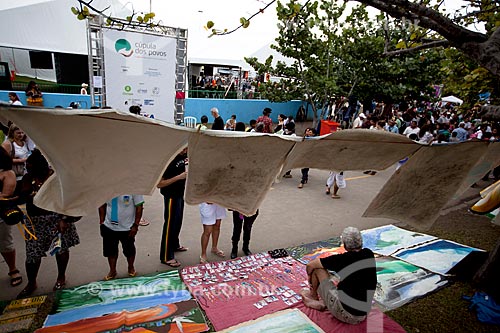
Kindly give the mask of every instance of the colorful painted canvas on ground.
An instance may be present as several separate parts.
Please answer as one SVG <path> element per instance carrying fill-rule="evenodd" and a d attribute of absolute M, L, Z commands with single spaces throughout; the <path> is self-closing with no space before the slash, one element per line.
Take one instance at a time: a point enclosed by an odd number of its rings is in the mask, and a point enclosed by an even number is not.
<path fill-rule="evenodd" d="M 253 320 L 270 313 L 285 309 L 301 301 L 300 290 L 308 285 L 305 266 L 288 256 L 283 258 L 272 259 L 267 253 L 260 253 L 228 261 L 214 262 L 183 268 L 181 274 L 186 284 L 199 303 L 216 330 L 221 330 L 249 320 Z"/>
<path fill-rule="evenodd" d="M 292 247 L 287 248 L 288 254 L 305 265 L 312 260 L 316 258 L 321 258 L 326 257 L 331 255 L 345 252 L 341 245 L 340 237 L 332 237 L 332 238 L 322 241 L 304 244 Z"/>
<path fill-rule="evenodd" d="M 121 311 L 99 317 L 84 319 L 60 325 L 42 328 L 36 331 L 38 333 L 55 333 L 64 332 L 68 333 L 87 332 L 173 332 L 187 332 L 194 333 L 207 331 L 209 328 L 197 303 L 193 300 L 179 302 L 174 304 L 158 304 L 152 307 L 142 309 L 135 311 Z"/>
<path fill-rule="evenodd" d="M 388 257 L 376 257 L 377 275 L 377 287 L 374 298 L 384 311 L 395 309 L 415 299 L 423 296 L 442 287 L 449 282 L 439 274 L 431 273 L 423 269 L 400 260 Z"/>
<path fill-rule="evenodd" d="M 366 320 L 356 325 L 347 324 L 340 321 L 333 317 L 329 311 L 319 311 L 307 307 L 301 302 L 296 305 L 295 307 L 305 314 L 315 323 L 327 333 L 381 333 L 385 332 L 390 333 L 404 333 L 405 331 L 399 324 L 382 312 L 375 306 L 373 307 L 368 315 Z"/>
<path fill-rule="evenodd" d="M 375 253 L 382 255 L 390 255 L 401 249 L 409 248 L 416 245 L 425 243 L 436 239 L 436 237 L 416 232 L 410 231 L 391 225 L 387 225 L 376 228 L 361 231 L 363 238 L 363 246 L 369 248 Z"/>
<path fill-rule="evenodd" d="M 170 271 L 155 275 L 96 282 L 70 289 L 64 290 L 58 294 L 59 297 L 55 312 L 47 317 L 44 327 L 66 324 L 89 318 L 93 318 L 124 311 L 133 312 L 154 307 L 161 304 L 171 304 L 192 299 L 191 295 L 181 280 L 178 271 Z"/>
<path fill-rule="evenodd" d="M 130 278 L 116 279 L 108 281 L 99 281 L 69 289 L 64 289 L 57 294 L 57 308 L 56 312 L 60 312 L 81 307 L 97 304 L 108 303 L 122 299 L 129 299 L 131 295 L 136 296 L 151 295 L 165 292 L 187 290 L 181 279 L 178 271 L 173 270 L 156 274 Z"/>
<path fill-rule="evenodd" d="M 271 332 L 276 333 L 323 333 L 325 332 L 298 309 L 288 309 L 264 316 L 256 320 L 249 321 L 221 331 L 220 333 L 267 333 Z"/>
<path fill-rule="evenodd" d="M 472 251 L 482 251 L 482 250 L 445 240 L 438 240 L 407 250 L 402 250 L 394 254 L 393 256 L 400 259 L 433 272 L 441 274 L 445 274 Z"/>

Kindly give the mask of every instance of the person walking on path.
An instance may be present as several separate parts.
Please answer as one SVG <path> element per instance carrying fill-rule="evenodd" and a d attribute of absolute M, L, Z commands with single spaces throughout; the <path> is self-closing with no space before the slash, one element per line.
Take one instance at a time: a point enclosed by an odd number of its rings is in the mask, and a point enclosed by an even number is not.
<path fill-rule="evenodd" d="M 187 171 L 186 167 L 188 163 L 187 154 L 188 148 L 184 148 L 174 159 L 168 166 L 157 186 L 164 198 L 164 222 L 160 247 L 160 262 L 171 267 L 178 267 L 182 264 L 175 259 L 175 251 L 186 251 L 189 249 L 180 245 L 179 236 L 182 225 L 184 209 L 184 194 Z"/>
<path fill-rule="evenodd" d="M 117 263 L 119 249 L 118 248 L 120 242 L 122 245 L 123 253 L 127 260 L 128 266 L 128 276 L 132 277 L 136 276 L 136 271 L 134 265 L 136 254 L 135 240 L 139 227 L 139 223 L 142 217 L 144 200 L 142 195 L 121 195 L 112 199 L 98 209 L 99 215 L 100 233 L 103 240 L 103 256 L 108 258 L 109 270 L 108 274 L 103 278 L 106 280 L 111 280 L 117 277 L 117 271 L 116 267 Z"/>
<path fill-rule="evenodd" d="M 304 184 L 306 184 L 308 181 L 308 176 L 309 168 L 303 168 L 301 169 L 302 177 L 300 184 L 299 182 L 298 188 L 301 189 L 303 188 Z M 315 136 L 316 134 L 316 132 L 314 128 L 306 128 L 304 136 L 304 140 L 308 140 L 307 139 Z"/>
<path fill-rule="evenodd" d="M 334 199 L 339 199 L 340 197 L 338 194 L 338 190 L 341 188 L 345 188 L 346 186 L 346 182 L 344 177 L 344 173 L 343 171 L 339 172 L 331 171 L 328 178 L 327 177 L 326 185 L 326 189 L 325 194 L 330 195 L 332 184 L 333 186 L 333 193 L 331 196 Z"/>

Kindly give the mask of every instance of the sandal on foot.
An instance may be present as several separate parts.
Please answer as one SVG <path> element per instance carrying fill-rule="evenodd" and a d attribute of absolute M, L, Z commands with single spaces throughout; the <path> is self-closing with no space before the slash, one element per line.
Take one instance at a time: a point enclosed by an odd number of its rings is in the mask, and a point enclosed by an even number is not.
<path fill-rule="evenodd" d="M 200 264 L 204 264 L 208 263 L 208 260 L 203 258 L 203 257 L 200 256 L 199 259 L 200 257 Z"/>
<path fill-rule="evenodd" d="M 8 274 L 11 278 L 10 283 L 12 287 L 14 287 L 19 286 L 22 282 L 22 275 L 21 277 L 20 272 L 17 268 L 16 270 L 9 272 Z M 19 276 L 14 276 L 14 275 L 18 275 Z"/>
<path fill-rule="evenodd" d="M 65 281 L 61 281 L 57 280 L 53 288 L 53 291 L 56 291 L 64 289 L 66 284 Z"/>
<path fill-rule="evenodd" d="M 335 194 L 331 196 L 333 200 L 334 199 L 338 199 L 342 198 L 338 195 L 335 195 Z"/>
<path fill-rule="evenodd" d="M 189 248 L 182 246 L 181 246 L 174 251 L 179 252 L 184 252 L 189 250 Z"/>
<path fill-rule="evenodd" d="M 113 273 L 115 274 L 109 274 L 104 277 L 105 282 L 106 281 L 109 281 L 115 279 L 117 277 L 117 273 Z"/>
<path fill-rule="evenodd" d="M 137 274 L 138 273 L 134 270 L 133 272 L 128 272 L 128 276 L 131 277 L 135 277 Z"/>
<path fill-rule="evenodd" d="M 33 286 L 28 284 L 17 296 L 16 299 L 21 299 L 26 298 L 32 295 L 37 288 L 37 285 L 35 285 Z"/>
<path fill-rule="evenodd" d="M 140 226 L 146 226 L 150 225 L 150 222 L 143 218 L 142 217 L 139 223 Z"/>
<path fill-rule="evenodd" d="M 214 254 L 219 257 L 223 258 L 225 257 L 225 253 L 222 250 L 218 249 L 217 250 L 213 251 L 215 250 L 210 251 Z"/>
<path fill-rule="evenodd" d="M 174 268 L 182 266 L 180 265 L 182 264 L 175 259 L 174 259 L 172 260 L 171 260 L 164 262 L 163 263 L 171 267 L 175 267 Z"/>

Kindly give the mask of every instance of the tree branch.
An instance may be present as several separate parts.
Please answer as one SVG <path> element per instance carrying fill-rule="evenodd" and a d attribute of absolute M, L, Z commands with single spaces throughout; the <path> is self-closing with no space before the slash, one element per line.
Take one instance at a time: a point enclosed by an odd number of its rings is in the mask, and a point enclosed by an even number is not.
<path fill-rule="evenodd" d="M 394 51 L 388 51 L 383 53 L 383 56 L 393 56 L 403 54 L 412 53 L 417 51 L 432 48 L 441 47 L 446 47 L 450 46 L 450 42 L 446 40 L 437 40 L 439 41 L 434 41 L 422 44 L 418 46 Z"/>
<path fill-rule="evenodd" d="M 450 19 L 446 17 L 437 11 L 430 8 L 425 5 L 415 3 L 405 0 L 348 0 L 355 1 L 371 6 L 389 14 L 398 19 L 407 18 L 414 20 L 414 24 L 418 25 L 422 27 L 431 29 L 440 34 L 456 46 L 468 42 L 484 42 L 489 38 L 484 34 L 469 30 L 456 24 Z"/>
<path fill-rule="evenodd" d="M 259 14 L 263 13 L 265 9 L 266 9 L 274 3 L 276 2 L 276 0 L 272 0 L 272 1 L 265 6 L 265 7 L 260 9 L 255 13 L 248 18 L 247 21 L 251 21 L 253 18 Z M 237 27 L 230 31 L 226 31 L 214 34 L 220 36 L 221 36 L 230 34 L 240 29 L 241 28 L 243 28 L 243 24 L 241 24 L 241 25 Z"/>

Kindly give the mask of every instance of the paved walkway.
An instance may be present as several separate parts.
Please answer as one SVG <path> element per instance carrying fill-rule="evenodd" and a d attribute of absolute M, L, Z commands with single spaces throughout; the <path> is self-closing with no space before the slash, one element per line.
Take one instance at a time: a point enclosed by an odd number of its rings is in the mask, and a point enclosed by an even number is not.
<path fill-rule="evenodd" d="M 326 239 L 332 236 L 340 234 L 344 227 L 352 225 L 362 230 L 391 223 L 397 223 L 397 221 L 379 218 L 362 218 L 361 216 L 371 201 L 394 171 L 394 166 L 373 176 L 368 176 L 360 172 L 346 172 L 347 189 L 338 191 L 342 198 L 336 201 L 325 194 L 325 182 L 328 175 L 327 171 L 311 170 L 309 181 L 302 190 L 297 188 L 300 178 L 300 170 L 292 170 L 293 179 L 284 179 L 273 185 L 260 209 L 260 214 L 254 225 L 250 249 L 254 252 L 258 252 Z M 72 287 L 103 279 L 108 271 L 107 259 L 102 256 L 102 242 L 99 232 L 97 210 L 94 215 L 84 217 L 77 224 L 81 244 L 71 250 L 69 266 L 67 272 L 67 286 Z M 146 201 L 144 215 L 151 222 L 150 226 L 141 227 L 135 241 L 137 246 L 136 269 L 139 275 L 173 269 L 160 263 L 159 251 L 163 221 L 163 199 L 157 190 L 154 195 L 145 197 Z M 200 248 L 200 238 L 202 231 L 198 207 L 186 205 L 181 238 L 182 245 L 188 247 L 190 251 L 178 253 L 177 258 L 185 267 L 199 263 Z M 24 280 L 21 287 L 10 287 L 5 262 L 0 263 L 0 300 L 14 299 L 26 284 L 24 264 L 25 254 L 25 244 L 20 234 L 15 228 L 14 235 L 16 244 L 18 268 L 22 271 Z M 57 274 L 55 258 L 48 257 L 43 259 L 38 279 L 38 288 L 34 295 L 51 293 Z M 232 218 L 229 214 L 222 224 L 219 246 L 225 253 L 228 259 L 231 248 Z M 121 254 L 118 263 L 118 277 L 127 277 L 127 267 L 125 259 Z M 209 260 L 224 260 L 209 253 Z"/>

